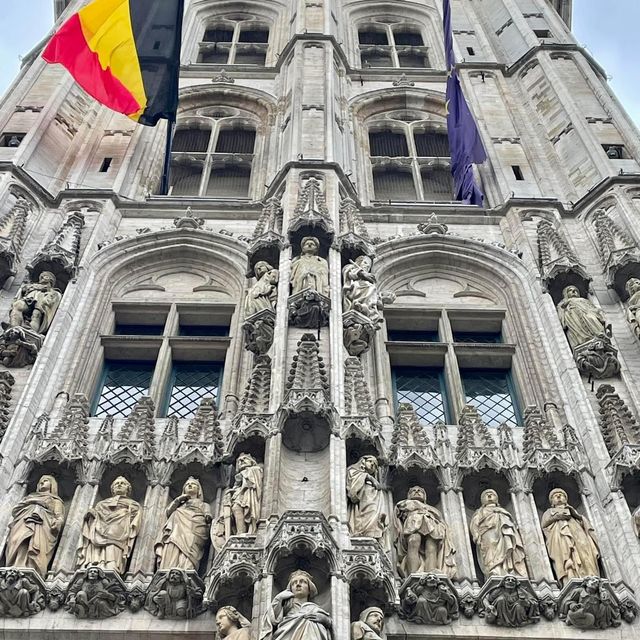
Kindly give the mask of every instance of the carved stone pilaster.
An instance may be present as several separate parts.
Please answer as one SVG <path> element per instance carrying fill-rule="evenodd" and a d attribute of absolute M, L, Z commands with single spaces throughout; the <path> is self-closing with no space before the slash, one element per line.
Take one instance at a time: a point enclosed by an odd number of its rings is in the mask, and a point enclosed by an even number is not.
<path fill-rule="evenodd" d="M 27 266 L 28 273 L 33 282 L 37 281 L 40 273 L 46 271 L 53 273 L 56 278 L 56 286 L 64 293 L 69 280 L 75 276 L 79 253 L 82 229 L 84 225 L 84 215 L 78 211 L 73 211 L 68 216 L 52 241 L 48 242 L 36 255 Z"/>

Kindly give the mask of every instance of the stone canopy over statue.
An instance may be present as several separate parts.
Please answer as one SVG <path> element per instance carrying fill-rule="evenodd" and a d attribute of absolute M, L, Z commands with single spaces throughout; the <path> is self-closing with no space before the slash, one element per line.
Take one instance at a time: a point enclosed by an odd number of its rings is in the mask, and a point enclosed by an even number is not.
<path fill-rule="evenodd" d="M 59 498 L 57 481 L 53 476 L 43 475 L 38 482 L 36 491 L 23 498 L 12 510 L 12 519 L 8 528 L 5 556 L 7 566 L 33 569 L 41 576 L 45 576 L 65 520 L 65 509 L 63 501 Z"/>
<path fill-rule="evenodd" d="M 329 614 L 312 601 L 317 594 L 317 589 L 310 574 L 299 569 L 290 575 L 287 588 L 276 596 L 269 607 L 263 622 L 260 640 L 333 640 L 332 621 Z"/>
<path fill-rule="evenodd" d="M 111 497 L 99 502 L 86 513 L 82 527 L 82 545 L 78 552 L 78 568 L 87 568 L 95 566 L 105 570 L 111 570 L 120 574 L 124 573 L 140 528 L 141 518 L 141 505 L 130 497 L 132 488 L 130 482 L 120 475 L 111 484 Z"/>
<path fill-rule="evenodd" d="M 581 578 L 601 575 L 598 564 L 599 552 L 594 531 L 588 520 L 573 507 L 568 504 L 567 494 L 563 489 L 557 488 L 551 491 L 549 495 L 550 508 L 543 513 L 542 520 L 542 526 L 546 541 L 547 549 L 557 577 L 560 582 L 564 584 L 573 578 Z"/>

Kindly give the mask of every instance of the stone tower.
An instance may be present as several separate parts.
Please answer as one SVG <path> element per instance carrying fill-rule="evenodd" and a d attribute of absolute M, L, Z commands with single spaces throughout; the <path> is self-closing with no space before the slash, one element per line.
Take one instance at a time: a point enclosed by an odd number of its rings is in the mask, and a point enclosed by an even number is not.
<path fill-rule="evenodd" d="M 484 209 L 451 201 L 441 0 L 369 2 L 346 0 L 186 0 L 180 106 L 173 146 L 170 195 L 158 196 L 165 129 L 142 127 L 101 107 L 81 91 L 63 69 L 45 65 L 35 48 L 0 106 L 0 489 L 0 628 L 6 638 L 194 639 L 267 640 L 474 638 L 634 637 L 640 574 L 640 231 L 640 135 L 609 89 L 603 71 L 570 33 L 571 0 L 452 0 L 454 37 L 462 84 L 489 157 L 475 172 L 486 197 Z M 56 20 L 63 21 L 85 3 L 55 0 Z"/>

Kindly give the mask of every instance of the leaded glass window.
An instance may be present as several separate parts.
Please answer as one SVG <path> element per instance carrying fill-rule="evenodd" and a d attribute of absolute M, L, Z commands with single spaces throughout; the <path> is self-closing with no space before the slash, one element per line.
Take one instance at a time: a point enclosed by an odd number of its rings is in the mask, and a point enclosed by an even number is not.
<path fill-rule="evenodd" d="M 393 367 L 392 371 L 394 390 L 394 397 L 396 406 L 401 403 L 409 403 L 414 406 L 417 416 L 423 421 L 428 424 L 447 421 L 446 397 L 442 370 L 434 368 L 412 367 Z"/>
<path fill-rule="evenodd" d="M 105 365 L 99 391 L 95 399 L 92 414 L 98 416 L 127 417 L 140 398 L 148 394 L 154 367 L 153 363 L 107 360 Z"/>
<path fill-rule="evenodd" d="M 222 365 L 218 363 L 174 363 L 170 383 L 169 395 L 166 406 L 166 415 L 182 418 L 188 418 L 193 417 L 203 397 L 212 397 L 217 401 L 222 375 Z"/>
<path fill-rule="evenodd" d="M 461 371 L 466 403 L 475 406 L 485 423 L 490 426 L 498 426 L 505 422 L 516 425 L 520 422 L 518 409 L 510 374 L 508 371 L 465 370 Z"/>

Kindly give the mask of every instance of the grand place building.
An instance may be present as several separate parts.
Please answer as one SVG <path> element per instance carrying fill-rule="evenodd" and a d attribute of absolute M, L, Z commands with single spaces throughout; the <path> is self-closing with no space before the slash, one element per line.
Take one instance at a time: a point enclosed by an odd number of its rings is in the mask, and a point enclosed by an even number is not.
<path fill-rule="evenodd" d="M 186 0 L 178 115 L 170 162 L 169 194 L 159 195 L 167 123 L 145 128 L 106 109 L 85 94 L 64 69 L 41 60 L 42 43 L 24 58 L 20 73 L 0 103 L 0 636 L 4 640 L 236 640 L 621 639 L 639 637 L 640 543 L 640 134 L 609 88 L 604 71 L 571 34 L 572 0 L 452 0 L 454 43 L 461 83 L 489 157 L 473 171 L 486 199 L 482 208 L 453 201 L 441 0 Z M 79 9 L 84 0 L 55 0 L 56 26 Z M 157 50 L 161 56 L 164 24 L 157 24 Z"/>

